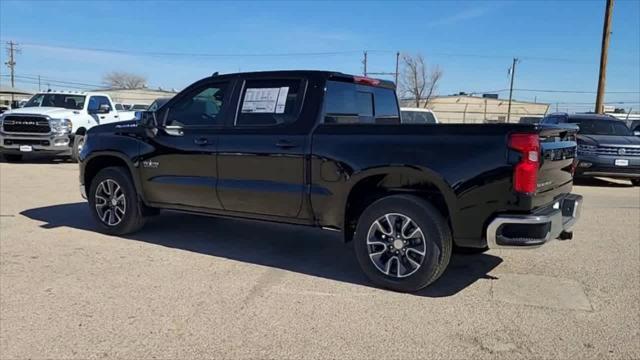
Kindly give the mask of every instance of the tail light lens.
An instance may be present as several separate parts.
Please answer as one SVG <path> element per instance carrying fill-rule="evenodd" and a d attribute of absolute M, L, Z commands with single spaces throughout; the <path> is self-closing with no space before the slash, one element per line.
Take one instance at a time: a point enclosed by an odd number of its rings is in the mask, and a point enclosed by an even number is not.
<path fill-rule="evenodd" d="M 514 170 L 513 185 L 516 192 L 531 194 L 535 193 L 537 186 L 537 179 L 540 162 L 540 146 L 538 134 L 511 134 L 509 138 L 509 147 L 514 150 L 518 151 L 522 155 L 520 161 L 516 165 Z"/>

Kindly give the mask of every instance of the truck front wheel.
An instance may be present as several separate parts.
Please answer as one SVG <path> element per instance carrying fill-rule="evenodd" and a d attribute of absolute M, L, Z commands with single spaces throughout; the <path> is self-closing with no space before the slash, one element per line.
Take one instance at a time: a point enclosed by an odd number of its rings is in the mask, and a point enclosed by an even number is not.
<path fill-rule="evenodd" d="M 370 280 L 379 286 L 397 291 L 408 292 L 417 291 L 431 284 L 441 276 L 449 262 L 452 250 L 452 237 L 448 224 L 438 210 L 428 202 L 418 197 L 409 195 L 393 195 L 378 200 L 365 209 L 358 221 L 354 238 L 356 255 L 361 267 Z"/>
<path fill-rule="evenodd" d="M 73 146 L 71 150 L 71 160 L 74 162 L 78 162 L 79 158 L 79 155 L 84 145 L 85 139 L 84 135 L 80 135 L 76 134 L 74 137 L 73 142 Z"/>
<path fill-rule="evenodd" d="M 126 169 L 119 167 L 108 167 L 99 171 L 91 182 L 89 194 L 87 196 L 91 210 L 92 215 L 99 225 L 103 232 L 113 235 L 122 235 L 134 232 L 140 229 L 144 224 L 144 217 L 142 211 L 142 205 L 138 197 L 133 183 Z"/>

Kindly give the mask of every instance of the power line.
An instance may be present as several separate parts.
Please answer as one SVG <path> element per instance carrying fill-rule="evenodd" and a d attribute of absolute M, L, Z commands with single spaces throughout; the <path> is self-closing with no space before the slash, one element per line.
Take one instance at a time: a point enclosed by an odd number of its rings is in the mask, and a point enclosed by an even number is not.
<path fill-rule="evenodd" d="M 294 56 L 316 56 L 343 55 L 359 53 L 362 51 L 360 50 L 335 51 L 319 52 L 303 52 L 281 53 L 199 53 L 177 52 L 159 52 L 135 50 L 112 49 L 69 46 L 63 46 L 32 43 L 23 43 L 22 45 L 26 47 L 39 47 L 60 49 L 69 50 L 92 51 L 128 55 L 166 56 L 178 56 L 201 57 L 271 57 Z"/>
<path fill-rule="evenodd" d="M 107 86 L 103 85 L 92 84 L 80 82 L 69 81 L 63 80 L 59 80 L 47 77 L 41 76 L 18 75 L 14 77 L 18 78 L 34 80 L 38 80 L 39 79 L 58 83 L 74 85 L 79 85 L 94 88 L 107 88 Z M 1 76 L 5 76 L 7 75 L 3 75 Z"/>
<path fill-rule="evenodd" d="M 363 50 L 343 50 L 339 51 L 307 52 L 273 53 L 202 53 L 180 52 L 163 52 L 121 49 L 122 48 L 99 48 L 63 45 L 53 45 L 38 43 L 22 43 L 21 46 L 70 50 L 93 51 L 126 55 L 143 56 L 199 57 L 274 57 L 297 56 L 332 56 L 361 54 Z M 485 54 L 463 53 L 433 52 L 425 52 L 430 56 L 465 57 L 476 58 L 499 59 L 511 58 L 513 56 L 508 55 L 494 54 L 489 55 Z M 536 56 L 518 55 L 518 58 L 522 60 L 554 62 L 579 63 L 591 63 L 567 58 L 542 57 Z M 396 50 L 382 50 L 365 50 L 370 53 L 396 53 Z"/>

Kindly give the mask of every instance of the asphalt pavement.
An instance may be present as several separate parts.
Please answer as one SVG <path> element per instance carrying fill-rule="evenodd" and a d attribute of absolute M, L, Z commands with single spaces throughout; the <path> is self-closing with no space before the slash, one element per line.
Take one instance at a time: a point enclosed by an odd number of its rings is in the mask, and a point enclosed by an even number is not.
<path fill-rule="evenodd" d="M 340 237 L 330 232 L 300 227 L 214 218 L 167 212 L 150 220 L 141 232 L 122 238 L 99 233 L 78 190 L 78 165 L 62 161 L 38 160 L 27 163 L 0 163 L 0 359 L 180 358 L 399 358 L 483 358 L 640 359 L 640 189 L 622 181 L 595 180 L 581 183 L 573 191 L 584 196 L 584 208 L 572 241 L 555 241 L 535 250 L 503 250 L 474 255 L 454 255 L 449 269 L 437 283 L 416 294 L 401 294 L 373 287 L 360 271 L 351 246 L 343 244 Z"/>

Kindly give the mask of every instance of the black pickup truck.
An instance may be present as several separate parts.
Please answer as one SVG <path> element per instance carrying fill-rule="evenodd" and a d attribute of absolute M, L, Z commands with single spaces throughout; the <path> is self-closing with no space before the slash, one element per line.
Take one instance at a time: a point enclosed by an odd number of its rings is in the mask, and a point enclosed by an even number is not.
<path fill-rule="evenodd" d="M 473 125 L 401 124 L 393 82 L 323 71 L 275 71 L 210 76 L 193 84 L 156 111 L 139 113 L 138 120 L 94 127 L 89 131 L 80 156 L 80 187 L 101 230 L 119 236 L 142 228 L 145 217 L 164 209 L 313 226 L 344 233 L 345 241 L 354 241 L 357 259 L 367 276 L 377 285 L 400 291 L 416 291 L 435 281 L 447 267 L 454 245 L 463 248 L 534 248 L 551 240 L 572 238 L 571 227 L 580 214 L 581 197 L 571 193 L 576 147 L 576 126 L 513 124 Z"/>

